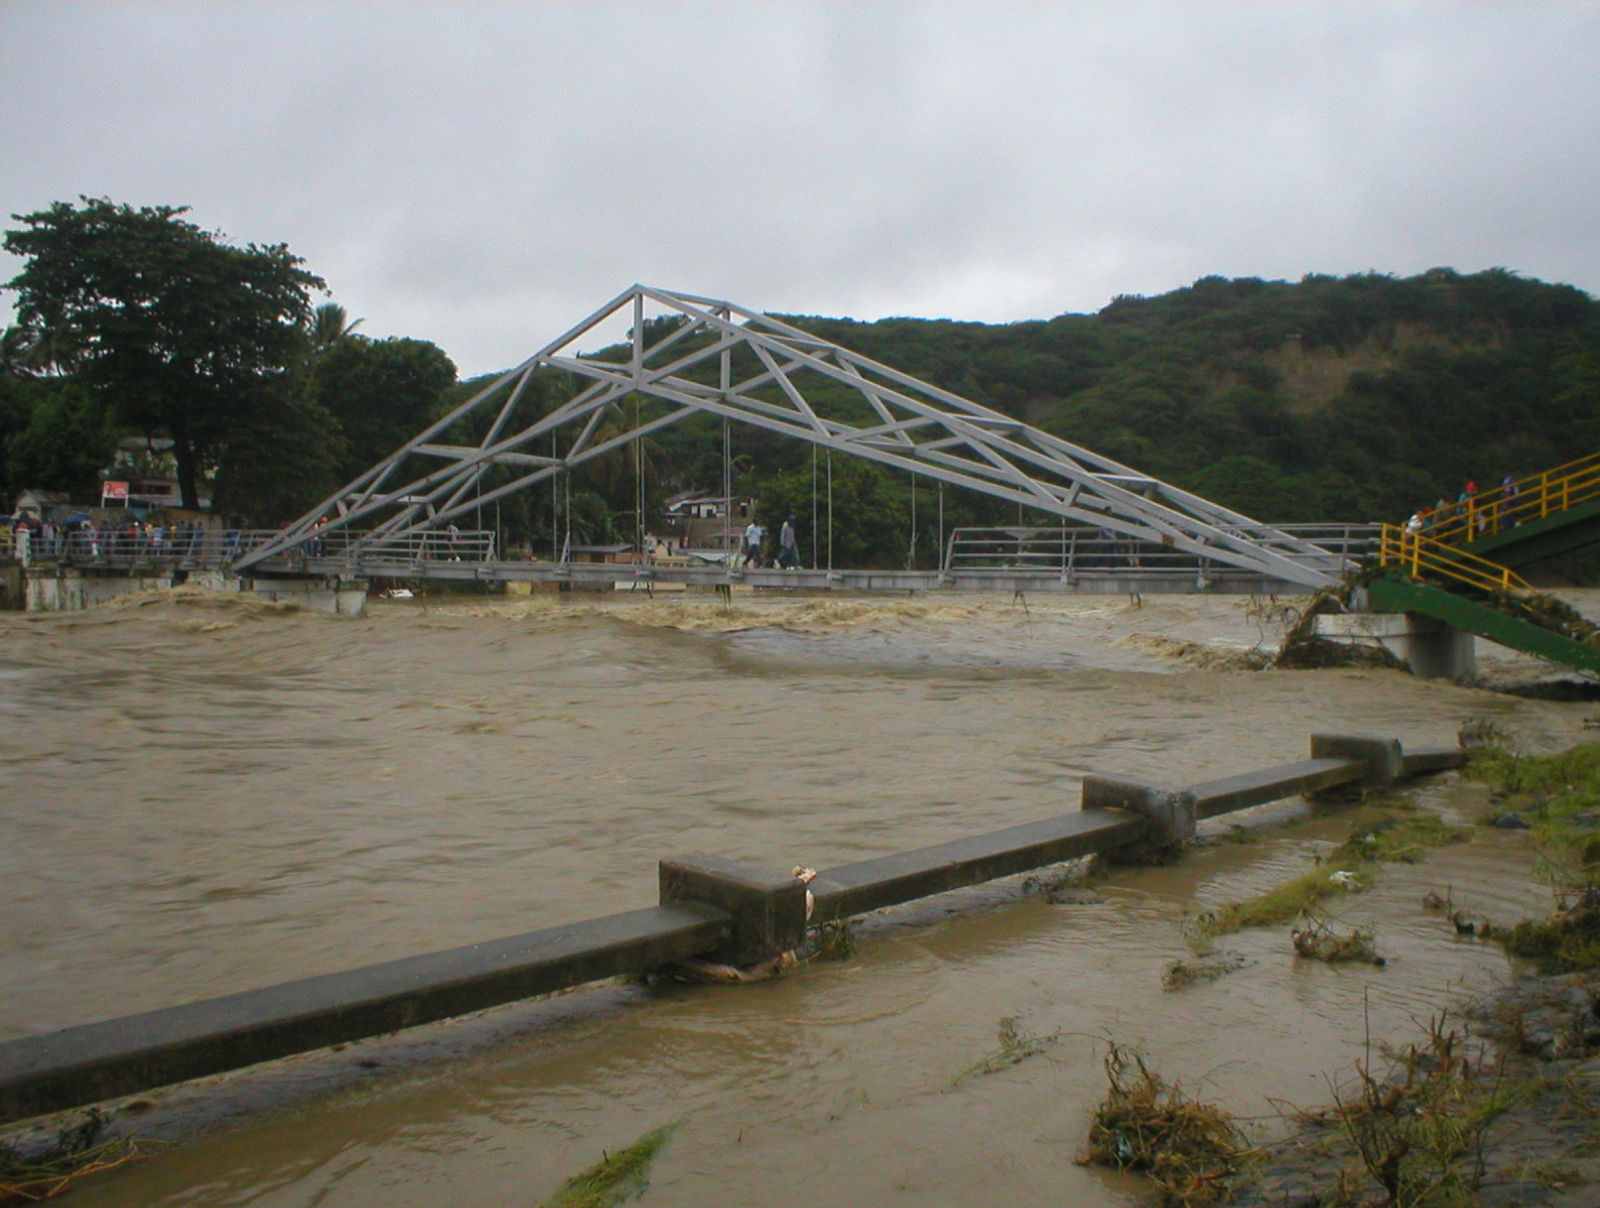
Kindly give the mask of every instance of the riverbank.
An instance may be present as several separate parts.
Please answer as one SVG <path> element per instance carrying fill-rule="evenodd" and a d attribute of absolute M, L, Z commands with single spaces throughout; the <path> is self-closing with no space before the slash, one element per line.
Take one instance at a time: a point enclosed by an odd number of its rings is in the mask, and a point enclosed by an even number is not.
<path fill-rule="evenodd" d="M 1531 756 L 1517 752 L 1504 734 L 1490 727 L 1469 774 L 1491 787 L 1480 822 L 1489 832 L 1533 837 L 1555 901 L 1549 916 L 1509 923 L 1463 908 L 1448 897 L 1430 902 L 1463 936 L 1502 944 L 1521 962 L 1518 976 L 1508 984 L 1419 1020 L 1419 1036 L 1377 1038 L 1351 1070 L 1329 1075 L 1330 1105 L 1298 1114 L 1299 1128 L 1260 1150 L 1251 1175 L 1232 1202 L 1243 1208 L 1337 1208 L 1394 1203 L 1440 1208 L 1513 1205 L 1543 1208 L 1590 1208 L 1600 1194 L 1600 892 L 1594 888 L 1599 870 L 1600 745 L 1581 745 L 1553 755 Z"/>
<path fill-rule="evenodd" d="M 1556 977 L 1525 976 L 1489 997 L 1464 1005 L 1458 1015 L 1443 1013 L 1414 1039 L 1377 1044 L 1358 1067 L 1329 1077 L 1334 1100 L 1323 1108 L 1300 1111 L 1293 1134 L 1261 1147 L 1248 1179 L 1229 1203 L 1239 1208 L 1353 1208 L 1396 1203 L 1443 1208 L 1593 1208 L 1600 1185 L 1600 1024 L 1594 1010 L 1600 977 L 1592 974 Z"/>

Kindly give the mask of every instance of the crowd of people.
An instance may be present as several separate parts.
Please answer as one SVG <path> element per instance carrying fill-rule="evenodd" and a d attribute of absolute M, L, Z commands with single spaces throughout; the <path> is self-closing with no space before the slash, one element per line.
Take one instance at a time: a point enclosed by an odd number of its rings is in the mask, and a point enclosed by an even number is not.
<path fill-rule="evenodd" d="M 1508 518 L 1515 506 L 1519 491 L 1517 481 L 1509 474 L 1505 474 L 1499 487 L 1480 492 L 1475 481 L 1467 481 L 1454 502 L 1442 496 L 1434 504 L 1421 506 L 1406 522 L 1404 529 L 1409 536 L 1425 535 L 1442 528 L 1464 527 L 1471 537 L 1499 527 L 1502 520 Z"/>
<path fill-rule="evenodd" d="M 38 559 L 70 556 L 78 558 L 180 558 L 198 556 L 206 545 L 210 531 L 199 523 L 141 521 L 132 517 L 110 523 L 97 523 L 91 519 L 60 522 L 25 514 L 0 522 L 0 556 L 13 558 L 26 564 Z M 227 540 L 230 535 L 217 534 L 210 540 Z"/>

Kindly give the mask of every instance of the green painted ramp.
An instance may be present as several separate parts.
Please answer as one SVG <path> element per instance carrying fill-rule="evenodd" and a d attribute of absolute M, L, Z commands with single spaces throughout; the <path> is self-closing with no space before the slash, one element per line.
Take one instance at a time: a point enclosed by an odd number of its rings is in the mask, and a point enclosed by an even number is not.
<path fill-rule="evenodd" d="M 1454 541 L 1455 547 L 1509 568 L 1518 569 L 1540 561 L 1586 548 L 1600 542 L 1600 499 L 1593 499 L 1541 517 L 1526 520 L 1468 541 Z"/>
<path fill-rule="evenodd" d="M 1600 646 L 1577 640 L 1535 624 L 1497 606 L 1462 596 L 1438 587 L 1392 578 L 1379 578 L 1367 585 L 1369 605 L 1374 612 L 1410 612 L 1423 614 L 1502 645 L 1586 672 L 1600 675 Z M 1508 610 L 1522 607 L 1515 602 L 1507 604 Z"/>

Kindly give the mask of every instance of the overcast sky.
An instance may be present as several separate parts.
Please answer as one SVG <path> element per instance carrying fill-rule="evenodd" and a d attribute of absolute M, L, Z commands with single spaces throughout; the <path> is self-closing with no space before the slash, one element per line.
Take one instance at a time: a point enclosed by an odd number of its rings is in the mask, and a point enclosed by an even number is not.
<path fill-rule="evenodd" d="M 134 205 L 188 204 L 191 220 L 235 243 L 286 243 L 371 336 L 413 336 L 438 342 L 466 375 L 510 367 L 636 281 L 730 300 L 758 310 L 871 319 L 894 314 L 1001 322 L 1097 310 L 1119 293 L 1159 294 L 1208 274 L 1297 279 L 1309 272 L 1412 274 L 1441 264 L 1466 272 L 1497 266 L 1600 293 L 1600 3 L 1306 3 L 1053 3 L 685 3 L 295 3 L 0 0 L 0 69 L 8 104 L 0 135 L 0 199 L 8 216 L 88 194 Z M 0 256 L 0 281 L 20 266 Z"/>

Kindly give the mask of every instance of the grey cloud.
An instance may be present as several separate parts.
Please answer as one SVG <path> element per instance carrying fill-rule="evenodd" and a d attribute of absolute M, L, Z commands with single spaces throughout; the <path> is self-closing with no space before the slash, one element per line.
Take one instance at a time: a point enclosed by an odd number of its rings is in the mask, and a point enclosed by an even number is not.
<path fill-rule="evenodd" d="M 1297 277 L 1305 272 L 1505 267 L 1600 289 L 1592 68 L 1600 38 L 1596 4 L 1486 5 L 1417 3 L 841 4 L 78 4 L 16 0 L 0 9 L 0 61 L 25 122 L 7 125 L 0 196 L 10 214 L 89 192 L 136 204 L 191 203 L 195 220 L 238 241 L 287 242 L 371 332 L 435 339 L 470 373 L 508 366 L 637 279 L 793 313 L 930 314 L 998 321 L 1097 308 L 1118 292 L 1161 292 L 1208 273 Z"/>

